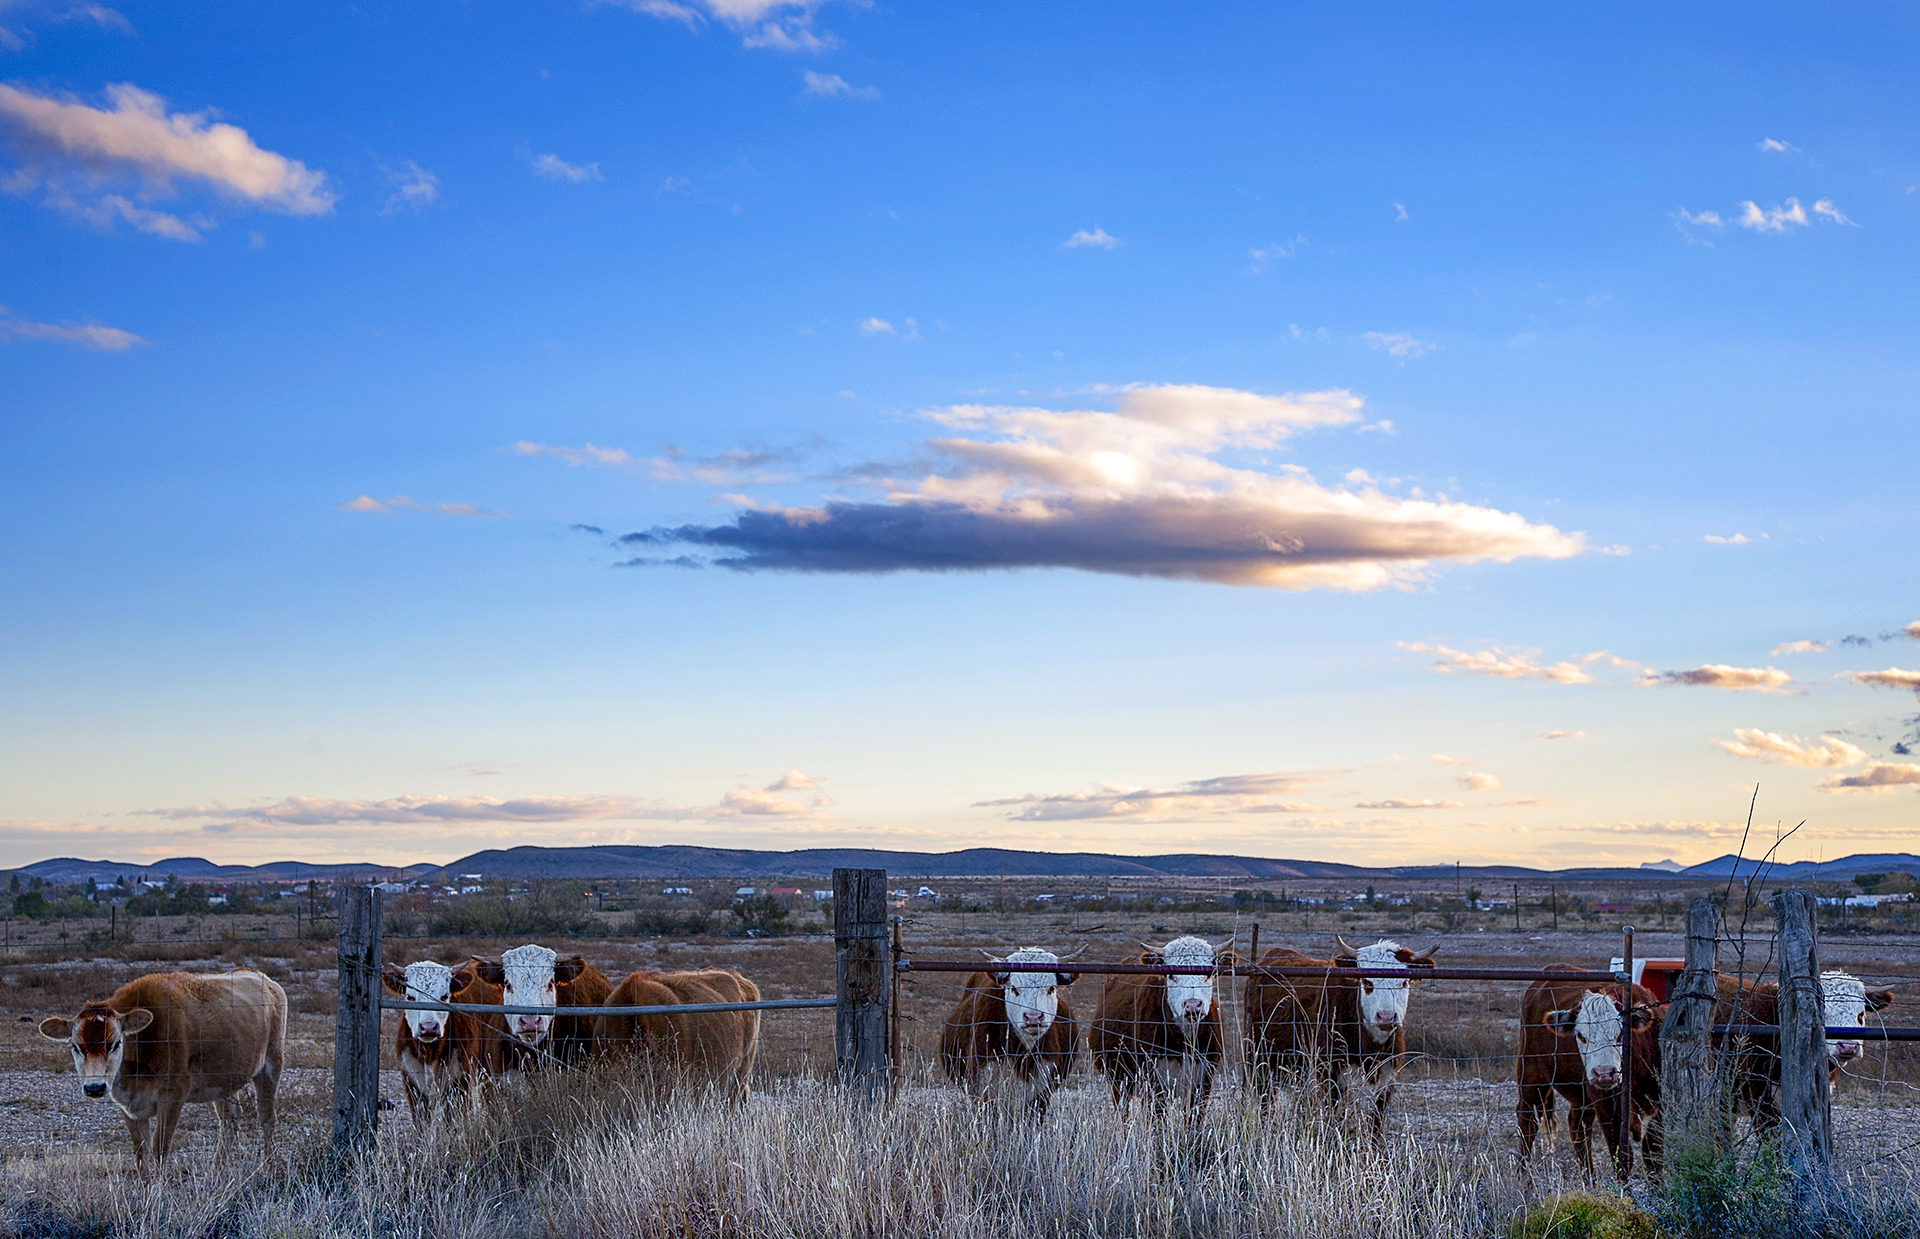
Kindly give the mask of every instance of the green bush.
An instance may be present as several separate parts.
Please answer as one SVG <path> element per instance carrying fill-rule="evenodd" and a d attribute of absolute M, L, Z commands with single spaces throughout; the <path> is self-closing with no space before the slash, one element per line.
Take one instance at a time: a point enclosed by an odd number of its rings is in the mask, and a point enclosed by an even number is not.
<path fill-rule="evenodd" d="M 655 908 L 635 910 L 625 923 L 619 926 L 617 932 L 637 936 L 696 936 L 709 931 L 709 917 L 704 911 L 693 909 L 683 912 Z"/>
<path fill-rule="evenodd" d="M 576 882 L 536 883 L 516 898 L 501 893 L 477 894 L 447 899 L 432 906 L 425 916 L 427 933 L 434 936 L 496 937 L 529 937 L 582 934 L 595 924 L 588 911 L 583 884 Z"/>
<path fill-rule="evenodd" d="M 1659 1202 L 1664 1224 L 1683 1234 L 1748 1239 L 1798 1239 L 1807 1232 L 1796 1206 L 1794 1186 L 1777 1145 L 1764 1145 L 1743 1160 L 1735 1155 L 1683 1154 L 1670 1162 Z"/>
<path fill-rule="evenodd" d="M 1533 1208 L 1514 1220 L 1508 1231 L 1509 1239 L 1663 1239 L 1663 1233 L 1652 1216 L 1625 1197 L 1581 1192 L 1557 1197 Z"/>

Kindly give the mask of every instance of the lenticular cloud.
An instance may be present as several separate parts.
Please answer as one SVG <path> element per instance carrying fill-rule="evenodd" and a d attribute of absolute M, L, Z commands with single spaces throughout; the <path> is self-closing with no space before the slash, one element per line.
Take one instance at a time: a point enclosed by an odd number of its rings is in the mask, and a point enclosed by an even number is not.
<path fill-rule="evenodd" d="M 1158 386 L 1125 390 L 1114 411 L 955 406 L 929 416 L 952 433 L 924 444 L 936 467 L 918 479 L 866 478 L 878 497 L 744 511 L 728 523 L 652 529 L 621 539 L 628 547 L 688 546 L 733 570 L 869 573 L 1050 567 L 1238 585 L 1363 591 L 1420 581 L 1434 562 L 1570 557 L 1584 550 L 1584 538 L 1513 514 L 1445 499 L 1391 496 L 1368 481 L 1352 487 L 1324 487 L 1299 466 L 1266 467 L 1258 458 L 1300 431 L 1356 422 L 1362 402 L 1345 390 L 1276 396 L 1200 386 Z M 682 557 L 633 559 L 634 565 L 689 562 Z"/>

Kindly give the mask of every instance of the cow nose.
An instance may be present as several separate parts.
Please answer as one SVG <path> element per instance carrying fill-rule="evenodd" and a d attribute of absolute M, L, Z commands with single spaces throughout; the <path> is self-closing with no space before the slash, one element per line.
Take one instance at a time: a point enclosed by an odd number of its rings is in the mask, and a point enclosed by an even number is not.
<path fill-rule="evenodd" d="M 104 1096 L 107 1091 L 106 1083 L 91 1082 L 83 1085 L 83 1091 L 88 1098 L 98 1098 Z"/>
<path fill-rule="evenodd" d="M 1185 1017 L 1196 1018 L 1202 1014 L 1204 1009 L 1202 1001 L 1196 998 L 1189 998 L 1183 1001 L 1182 1013 Z"/>
<path fill-rule="evenodd" d="M 1590 1074 L 1592 1081 L 1597 1084 L 1604 1085 L 1612 1085 L 1618 1080 L 1618 1068 L 1594 1068 Z"/>
<path fill-rule="evenodd" d="M 431 1039 L 439 1036 L 439 1025 L 434 1022 L 424 1022 L 419 1026 L 418 1033 L 422 1038 Z"/>
<path fill-rule="evenodd" d="M 1841 1061 L 1848 1061 L 1860 1056 L 1863 1050 L 1861 1043 L 1848 1041 L 1837 1043 L 1835 1047 L 1836 1058 Z"/>
<path fill-rule="evenodd" d="M 1397 1025 L 1400 1019 L 1396 1012 L 1388 1011 L 1382 1011 L 1376 1014 L 1375 1021 L 1378 1025 L 1389 1027 Z"/>
<path fill-rule="evenodd" d="M 1026 1024 L 1031 1025 L 1037 1025 L 1043 1022 L 1044 1017 L 1042 1013 L 1037 1011 L 1028 1011 L 1023 1013 L 1023 1018 Z"/>

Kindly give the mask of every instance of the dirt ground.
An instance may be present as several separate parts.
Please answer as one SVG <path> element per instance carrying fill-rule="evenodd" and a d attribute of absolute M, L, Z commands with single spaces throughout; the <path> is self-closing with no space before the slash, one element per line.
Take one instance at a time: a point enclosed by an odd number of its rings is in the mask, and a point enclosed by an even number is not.
<path fill-rule="evenodd" d="M 35 1023 L 46 1014 L 71 1014 L 80 1004 L 148 971 L 259 968 L 289 992 L 288 1077 L 281 1091 L 280 1121 L 287 1136 L 323 1131 L 330 1121 L 335 976 L 332 940 L 291 937 L 291 929 L 261 917 L 259 935 L 203 937 L 199 925 L 176 935 L 167 923 L 144 927 L 151 941 L 89 952 L 56 942 L 15 948 L 0 966 L 0 1097 L 0 1159 L 74 1146 L 121 1153 L 129 1147 L 112 1103 L 80 1096 L 63 1047 L 40 1038 Z M 1417 989 L 1409 1015 L 1410 1064 L 1392 1108 L 1391 1129 L 1413 1139 L 1512 1145 L 1512 1066 L 1521 983 L 1429 981 Z M 1248 950 L 1255 918 L 1223 912 L 1122 914 L 1047 909 L 981 915 L 918 910 L 903 907 L 905 945 L 912 958 L 967 959 L 1036 944 L 1064 953 L 1084 947 L 1083 961 L 1124 958 L 1143 939 L 1156 942 L 1191 931 Z M 1586 927 L 1501 929 L 1484 925 L 1448 932 L 1323 913 L 1261 918 L 1260 946 L 1288 945 L 1318 956 L 1331 955 L 1336 930 L 1358 945 L 1388 932 L 1417 951 L 1435 947 L 1442 963 L 1519 967 L 1565 962 L 1603 970 L 1620 949 L 1619 935 Z M 827 936 L 762 939 L 577 939 L 549 944 L 581 953 L 615 980 L 634 968 L 737 967 L 770 998 L 824 996 L 833 991 L 833 945 Z M 1835 1098 L 1835 1147 L 1843 1163 L 1914 1157 L 1920 1136 L 1920 1049 L 1870 1043 L 1865 1058 L 1848 1071 Z M 1920 936 L 1884 933 L 1836 935 L 1822 941 L 1822 966 L 1844 968 L 1899 995 L 1885 1017 L 1890 1024 L 1920 1024 Z M 758 1084 L 832 1069 L 831 1010 L 766 1013 Z M 961 973 L 907 975 L 900 990 L 904 1068 L 911 1081 L 935 1081 L 940 1022 L 959 991 Z M 429 957 L 452 963 L 472 953 L 493 954 L 518 942 L 389 940 L 382 947 L 389 963 Z M 210 1106 L 190 1106 L 176 1144 L 191 1156 L 210 1156 L 216 1131 Z M 388 1013 L 382 1095 L 397 1105 L 383 1116 L 382 1128 L 399 1133 L 410 1124 L 390 1055 L 395 1015 Z M 1104 1087 L 1084 1057 L 1060 1104 L 1105 1104 Z M 1679 933 L 1639 932 L 1636 955 L 1655 958 L 1680 955 Z M 1089 976 L 1066 992 L 1082 1019 L 1091 1014 L 1099 980 Z M 1240 981 L 1223 981 L 1222 1004 L 1237 1051 Z M 1756 934 L 1743 971 L 1771 972 L 1764 935 Z M 1222 1093 L 1231 1101 L 1237 1062 Z"/>

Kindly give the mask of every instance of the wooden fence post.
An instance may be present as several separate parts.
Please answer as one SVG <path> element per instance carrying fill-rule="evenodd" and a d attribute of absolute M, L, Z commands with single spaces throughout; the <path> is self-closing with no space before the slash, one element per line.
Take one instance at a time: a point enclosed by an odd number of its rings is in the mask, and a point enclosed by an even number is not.
<path fill-rule="evenodd" d="M 873 1101 L 884 1095 L 888 1075 L 887 1016 L 892 979 L 887 966 L 888 928 L 886 919 L 887 873 L 884 869 L 835 869 L 833 873 L 836 963 L 836 1063 L 840 1080 Z"/>
<path fill-rule="evenodd" d="M 1690 1160 L 1715 1159 L 1725 1150 L 1725 1132 L 1711 1033 L 1717 999 L 1716 952 L 1720 912 L 1708 897 L 1693 898 L 1688 909 L 1684 968 L 1669 995 L 1670 1005 L 1660 1034 L 1662 1131 L 1665 1162 L 1670 1167 Z"/>
<path fill-rule="evenodd" d="M 1816 1207 L 1826 1201 L 1831 1187 L 1831 1117 L 1824 1028 L 1826 1019 L 1820 985 L 1814 897 L 1806 890 L 1778 891 L 1771 900 L 1778 933 L 1779 953 L 1780 1096 L 1783 1152 L 1805 1205 Z"/>
<path fill-rule="evenodd" d="M 342 1152 L 372 1144 L 377 1120 L 380 1020 L 379 1001 L 381 962 L 380 949 L 381 895 L 377 888 L 348 886 L 341 889 L 338 925 L 338 982 L 334 1082 L 333 1143 Z"/>

